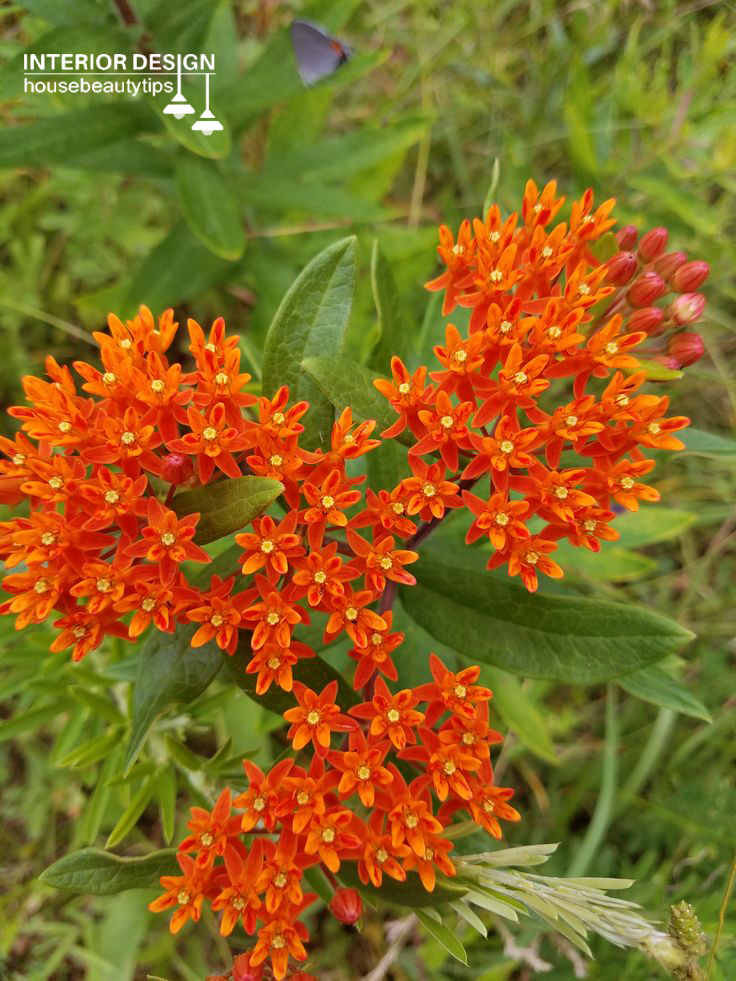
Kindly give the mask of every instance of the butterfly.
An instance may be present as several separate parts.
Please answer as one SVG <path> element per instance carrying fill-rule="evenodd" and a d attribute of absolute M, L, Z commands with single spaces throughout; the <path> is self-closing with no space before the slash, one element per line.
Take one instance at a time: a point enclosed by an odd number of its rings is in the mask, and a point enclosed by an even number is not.
<path fill-rule="evenodd" d="M 295 19 L 290 28 L 292 44 L 299 74 L 303 82 L 308 86 L 332 74 L 352 56 L 352 50 L 346 43 L 330 35 L 324 28 L 307 20 Z"/>

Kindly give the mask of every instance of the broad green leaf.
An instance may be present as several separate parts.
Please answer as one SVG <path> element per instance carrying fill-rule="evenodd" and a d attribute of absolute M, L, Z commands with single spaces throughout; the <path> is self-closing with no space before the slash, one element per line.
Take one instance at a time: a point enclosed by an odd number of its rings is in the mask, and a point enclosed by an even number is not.
<path fill-rule="evenodd" d="M 162 310 L 169 306 L 175 306 L 204 291 L 227 276 L 229 272 L 238 268 L 230 262 L 212 254 L 192 233 L 184 221 L 180 221 L 148 255 L 134 274 L 124 291 L 124 305 L 131 311 L 136 311 L 140 303 L 145 302 L 152 310 Z"/>
<path fill-rule="evenodd" d="M 178 120 L 174 115 L 164 113 L 164 109 L 172 97 L 165 92 L 148 98 L 149 105 L 173 139 L 191 152 L 202 157 L 213 159 L 222 159 L 230 153 L 232 138 L 228 120 L 223 110 L 225 102 L 220 95 L 213 96 L 211 88 L 209 107 L 216 120 L 220 122 L 223 128 L 207 135 L 201 131 L 191 128 L 205 110 L 204 77 L 199 77 L 196 85 L 183 77 L 180 91 L 187 101 L 196 111 Z"/>
<path fill-rule="evenodd" d="M 631 694 L 644 700 L 708 722 L 713 721 L 707 709 L 682 683 L 657 665 L 625 676 L 617 680 L 621 687 Z"/>
<path fill-rule="evenodd" d="M 267 172 L 262 174 L 249 174 L 238 181 L 238 193 L 244 204 L 281 216 L 289 211 L 326 218 L 349 219 L 351 223 L 369 223 L 390 219 L 394 212 L 380 205 L 349 192 L 341 185 L 311 183 L 292 177 L 281 177 Z"/>
<path fill-rule="evenodd" d="M 629 582 L 639 580 L 655 572 L 657 568 L 656 560 L 621 547 L 616 544 L 604 543 L 598 554 L 584 548 L 577 548 L 566 541 L 558 542 L 555 558 L 569 576 L 594 582 Z"/>
<path fill-rule="evenodd" d="M 176 181 L 183 213 L 191 229 L 209 250 L 223 258 L 233 260 L 240 258 L 245 248 L 245 237 L 240 215 L 239 205 L 228 184 L 215 163 L 187 152 L 179 154 L 176 171 Z"/>
<path fill-rule="evenodd" d="M 430 893 L 424 888 L 417 873 L 409 872 L 405 881 L 400 882 L 384 876 L 381 887 L 376 888 L 370 884 L 366 885 L 361 882 L 355 863 L 345 862 L 341 864 L 338 877 L 346 886 L 354 888 L 374 900 L 378 900 L 410 908 L 425 907 L 435 907 L 459 898 L 467 891 L 466 887 L 444 877 L 439 877 L 434 891 Z"/>
<path fill-rule="evenodd" d="M 133 795 L 107 839 L 106 844 L 107 848 L 113 847 L 126 837 L 138 821 L 152 796 L 156 786 L 157 774 L 151 773 L 146 776 L 138 789 Z"/>
<path fill-rule="evenodd" d="M 34 122 L 13 126 L 5 126 L 0 132 L 0 167 L 12 168 L 72 165 L 76 156 L 128 140 L 139 133 L 156 128 L 155 117 L 142 105 L 131 102 L 120 102 L 54 115 Z"/>
<path fill-rule="evenodd" d="M 302 363 L 306 358 L 327 350 L 339 352 L 342 347 L 344 335 L 351 312 L 356 283 L 356 239 L 352 236 L 331 245 L 312 260 L 295 281 L 280 304 L 266 337 L 263 356 L 263 393 L 272 396 L 281 385 L 288 385 L 292 401 L 304 399 L 310 402 L 310 409 L 305 419 L 307 448 L 327 447 L 334 418 L 333 406 L 310 377 L 302 371 Z"/>
<path fill-rule="evenodd" d="M 558 760 L 542 714 L 532 699 L 514 676 L 497 668 L 483 665 L 481 679 L 494 693 L 491 707 L 496 710 L 507 728 L 517 736 L 521 743 L 542 759 L 556 764 Z"/>
<path fill-rule="evenodd" d="M 463 945 L 457 937 L 444 923 L 438 922 L 421 910 L 417 910 L 416 915 L 424 927 L 454 958 L 467 965 L 467 954 Z"/>
<path fill-rule="evenodd" d="M 244 528 L 255 518 L 264 512 L 283 491 L 283 485 L 276 479 L 254 476 L 245 476 L 237 478 L 231 478 L 193 490 L 181 492 L 173 498 L 172 507 L 179 517 L 199 512 L 200 516 L 194 540 L 201 545 L 220 539 Z"/>
<path fill-rule="evenodd" d="M 381 250 L 377 240 L 374 240 L 371 263 L 371 283 L 378 317 L 379 339 L 368 361 L 370 367 L 386 374 L 390 371 L 391 358 L 395 355 L 405 360 L 410 350 L 412 337 L 402 305 L 401 297 L 389 261 Z"/>
<path fill-rule="evenodd" d="M 391 426 L 397 419 L 397 415 L 384 396 L 380 394 L 374 386 L 373 381 L 383 376 L 346 358 L 327 356 L 314 356 L 303 359 L 302 366 L 307 375 L 312 379 L 320 391 L 335 407 L 340 412 L 348 405 L 353 411 L 354 422 L 359 422 L 371 419 L 377 421 L 377 433 Z M 411 445 L 414 439 L 406 430 L 395 439 L 406 445 Z"/>
<path fill-rule="evenodd" d="M 253 700 L 279 715 L 295 705 L 295 698 L 292 692 L 285 692 L 273 682 L 265 694 L 256 694 L 256 674 L 247 674 L 246 668 L 253 655 L 250 645 L 249 634 L 243 634 L 234 655 L 226 659 L 227 668 L 234 682 Z M 344 711 L 361 701 L 355 691 L 335 668 L 318 655 L 313 658 L 300 659 L 293 668 L 293 678 L 315 691 L 320 692 L 334 679 L 338 682 L 337 702 Z"/>
<path fill-rule="evenodd" d="M 93 895 L 111 895 L 130 889 L 158 887 L 160 876 L 178 874 L 180 870 L 175 858 L 176 849 L 162 849 L 143 857 L 125 858 L 97 848 L 87 848 L 65 855 L 42 872 L 39 879 L 48 885 L 72 892 Z"/>
<path fill-rule="evenodd" d="M 402 478 L 409 476 L 409 468 L 406 450 L 397 440 L 384 440 L 380 446 L 370 452 L 366 458 L 366 468 L 368 480 L 368 486 L 376 493 L 380 490 L 390 490 L 396 487 Z"/>
<path fill-rule="evenodd" d="M 221 668 L 224 655 L 213 642 L 196 649 L 191 648 L 190 643 L 195 627 L 188 627 L 171 634 L 155 631 L 150 633 L 141 650 L 137 679 L 134 688 L 131 733 L 125 761 L 126 770 L 130 768 L 155 718 L 162 710 L 175 703 L 188 704 L 201 694 L 211 682 Z"/>
<path fill-rule="evenodd" d="M 167 843 L 171 842 L 175 830 L 177 787 L 177 775 L 174 767 L 166 766 L 159 773 L 157 777 L 157 785 L 156 789 L 158 798 L 163 838 Z"/>
<path fill-rule="evenodd" d="M 696 521 L 697 515 L 693 512 L 657 506 L 650 507 L 645 505 L 637 512 L 626 511 L 616 517 L 613 527 L 620 535 L 619 543 L 627 548 L 639 548 L 676 538 Z"/>
<path fill-rule="evenodd" d="M 636 671 L 682 648 L 694 635 L 657 613 L 632 605 L 621 605 L 605 601 L 529 593 L 524 588 L 498 578 L 444 564 L 432 555 L 413 566 L 419 584 L 402 592 L 402 603 L 409 614 L 431 635 L 472 660 L 486 662 L 516 674 L 580 684 L 595 683 Z"/>
<path fill-rule="evenodd" d="M 679 437 L 685 445 L 684 453 L 707 456 L 716 458 L 723 457 L 736 457 L 736 440 L 692 428 L 687 428 L 680 433 Z"/>

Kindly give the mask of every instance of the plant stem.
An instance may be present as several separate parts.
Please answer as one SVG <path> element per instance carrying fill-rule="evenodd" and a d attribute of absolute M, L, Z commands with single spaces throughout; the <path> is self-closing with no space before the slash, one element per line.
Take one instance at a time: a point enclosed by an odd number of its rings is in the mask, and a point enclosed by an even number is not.
<path fill-rule="evenodd" d="M 582 842 L 569 868 L 568 875 L 572 877 L 583 876 L 587 870 L 602 841 L 613 814 L 617 777 L 617 760 L 619 731 L 616 702 L 616 687 L 610 683 L 607 690 L 605 728 L 605 743 L 603 755 L 600 790 L 592 818 Z"/>

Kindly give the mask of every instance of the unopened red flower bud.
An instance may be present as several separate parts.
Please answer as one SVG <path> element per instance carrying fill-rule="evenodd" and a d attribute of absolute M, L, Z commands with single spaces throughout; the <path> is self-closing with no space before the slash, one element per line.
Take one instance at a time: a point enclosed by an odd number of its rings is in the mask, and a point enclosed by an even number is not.
<path fill-rule="evenodd" d="M 260 981 L 263 977 L 263 965 L 253 966 L 250 965 L 251 950 L 237 956 L 234 961 L 232 972 L 232 981 Z"/>
<path fill-rule="evenodd" d="M 639 243 L 638 251 L 640 256 L 644 261 L 649 262 L 659 257 L 664 253 L 668 239 L 668 232 L 666 228 L 662 227 L 656 227 L 645 234 Z"/>
<path fill-rule="evenodd" d="M 656 272 L 648 271 L 638 277 L 626 294 L 628 302 L 635 307 L 647 307 L 664 295 L 667 290 L 666 284 Z"/>
<path fill-rule="evenodd" d="M 635 271 L 637 264 L 636 256 L 630 252 L 619 252 L 608 261 L 607 268 L 606 283 L 618 286 L 626 285 L 632 277 Z"/>
<path fill-rule="evenodd" d="M 172 484 L 179 485 L 184 483 L 191 478 L 193 471 L 193 464 L 190 457 L 182 454 L 174 453 L 169 453 L 163 458 L 161 466 L 161 473 L 162 479 Z"/>
<path fill-rule="evenodd" d="M 704 309 L 706 301 L 705 296 L 699 293 L 689 293 L 678 296 L 670 306 L 668 312 L 670 316 L 676 324 L 683 326 L 697 322 L 700 318 Z"/>
<path fill-rule="evenodd" d="M 646 307 L 634 311 L 627 319 L 627 330 L 631 332 L 637 332 L 642 331 L 651 336 L 655 336 L 663 331 L 664 313 L 660 308 L 654 307 Z"/>
<path fill-rule="evenodd" d="M 654 265 L 654 269 L 665 281 L 670 282 L 674 274 L 687 260 L 686 254 L 682 252 L 673 252 L 671 253 L 666 253 L 658 258 Z"/>
<path fill-rule="evenodd" d="M 691 293 L 698 289 L 707 278 L 709 274 L 709 265 L 706 261 L 695 260 L 681 265 L 677 270 L 672 279 L 672 285 L 675 291 L 679 293 Z"/>
<path fill-rule="evenodd" d="M 626 251 L 630 250 L 637 240 L 638 236 L 638 232 L 635 226 L 631 225 L 625 225 L 616 232 L 616 238 L 621 249 Z"/>
<path fill-rule="evenodd" d="M 686 367 L 695 363 L 703 356 L 705 348 L 702 338 L 696 333 L 682 331 L 670 338 L 667 349 L 668 354 L 676 363 L 678 367 Z"/>
<path fill-rule="evenodd" d="M 362 900 L 359 894 L 356 890 L 347 888 L 340 888 L 335 893 L 330 904 L 330 909 L 335 917 L 344 924 L 349 925 L 355 924 L 362 917 Z"/>

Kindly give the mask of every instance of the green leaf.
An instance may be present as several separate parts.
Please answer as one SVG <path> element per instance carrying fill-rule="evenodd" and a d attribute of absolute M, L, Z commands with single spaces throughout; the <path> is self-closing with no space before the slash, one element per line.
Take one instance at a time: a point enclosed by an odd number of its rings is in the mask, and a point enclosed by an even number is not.
<path fill-rule="evenodd" d="M 18 714 L 0 722 L 0 743 L 16 737 L 29 730 L 35 730 L 44 724 L 70 708 L 71 702 L 67 699 L 55 699 L 50 703 Z"/>
<path fill-rule="evenodd" d="M 371 282 L 378 318 L 380 333 L 377 345 L 371 354 L 368 362 L 369 366 L 381 372 L 389 373 L 392 355 L 405 359 L 409 351 L 412 337 L 402 305 L 402 300 L 389 262 L 379 246 L 378 241 L 374 239 L 371 263 Z"/>
<path fill-rule="evenodd" d="M 141 651 L 137 679 L 134 689 L 131 733 L 124 766 L 129 770 L 156 716 L 167 707 L 175 703 L 188 704 L 201 694 L 216 676 L 222 665 L 223 654 L 213 642 L 197 649 L 192 649 L 189 644 L 196 627 L 188 627 L 171 634 L 155 631 L 149 635 Z"/>
<path fill-rule="evenodd" d="M 69 24 L 79 25 L 83 21 L 89 21 L 98 24 L 104 21 L 112 21 L 113 15 L 111 7 L 105 0 L 19 0 L 16 5 L 54 25 L 63 26 Z"/>
<path fill-rule="evenodd" d="M 159 773 L 157 777 L 157 791 L 163 838 L 167 843 L 171 841 L 175 830 L 177 787 L 177 777 L 175 769 L 170 766 L 166 766 Z"/>
<path fill-rule="evenodd" d="M 101 735 L 89 739 L 73 749 L 59 760 L 58 765 L 62 767 L 81 768 L 97 762 L 108 754 L 111 749 L 120 741 L 122 727 L 114 726 Z"/>
<path fill-rule="evenodd" d="M 108 784 L 118 772 L 122 764 L 122 747 L 118 744 L 108 755 L 97 777 L 95 788 L 88 802 L 84 815 L 82 833 L 82 841 L 91 843 L 95 840 L 102 824 L 112 791 Z"/>
<path fill-rule="evenodd" d="M 660 667 L 654 666 L 625 676 L 617 680 L 619 685 L 629 693 L 644 700 L 710 723 L 712 718 L 707 709 L 684 685 Z"/>
<path fill-rule="evenodd" d="M 136 311 L 140 303 L 145 302 L 152 310 L 162 310 L 169 306 L 175 306 L 204 291 L 226 277 L 229 272 L 237 268 L 230 262 L 210 252 L 192 233 L 185 222 L 181 220 L 148 255 L 132 277 L 124 291 L 124 304 L 129 310 Z"/>
<path fill-rule="evenodd" d="M 85 848 L 62 857 L 42 872 L 39 879 L 48 885 L 71 892 L 95 895 L 111 895 L 130 889 L 158 887 L 160 876 L 176 874 L 180 871 L 175 858 L 176 849 L 162 849 L 143 857 L 125 858 L 97 848 Z"/>
<path fill-rule="evenodd" d="M 266 693 L 260 695 L 256 693 L 256 683 L 257 675 L 247 673 L 246 668 L 253 655 L 250 645 L 250 634 L 243 634 L 234 655 L 226 659 L 227 668 L 234 682 L 253 700 L 279 715 L 295 705 L 295 699 L 292 692 L 285 692 L 273 682 Z M 313 658 L 300 659 L 293 668 L 293 678 L 315 691 L 320 692 L 333 680 L 338 682 L 337 702 L 344 711 L 361 701 L 356 692 L 336 669 L 318 655 Z"/>
<path fill-rule="evenodd" d="M 656 560 L 621 547 L 616 544 L 604 543 L 598 554 L 584 548 L 577 548 L 568 542 L 560 541 L 554 557 L 565 571 L 566 575 L 591 582 L 629 582 L 639 580 L 655 572 L 657 568 Z"/>
<path fill-rule="evenodd" d="M 515 677 L 502 670 L 484 664 L 480 679 L 493 690 L 492 708 L 496 710 L 507 728 L 511 730 L 525 746 L 542 759 L 555 764 L 558 760 L 544 718 L 534 702 Z"/>
<path fill-rule="evenodd" d="M 176 179 L 180 201 L 185 218 L 190 228 L 209 250 L 222 258 L 236 260 L 242 255 L 245 247 L 245 237 L 240 215 L 239 205 L 228 184 L 215 163 L 190 153 L 182 152 L 177 160 Z"/>
<path fill-rule="evenodd" d="M 181 492 L 173 498 L 172 507 L 179 517 L 195 513 L 200 514 L 194 541 L 201 545 L 220 539 L 242 529 L 262 513 L 280 496 L 284 489 L 283 485 L 276 479 L 252 476 L 244 476 L 237 478 L 231 478 L 193 490 Z"/>
<path fill-rule="evenodd" d="M 76 156 L 127 140 L 139 133 L 155 128 L 155 118 L 143 105 L 123 102 L 88 108 L 51 116 L 31 123 L 14 126 L 5 126 L 0 132 L 0 167 L 15 168 L 61 165 L 72 166 Z"/>
<path fill-rule="evenodd" d="M 111 847 L 119 843 L 133 828 L 143 813 L 156 788 L 157 774 L 153 773 L 147 776 L 129 802 L 107 839 L 106 847 Z"/>
<path fill-rule="evenodd" d="M 596 600 L 528 593 L 524 588 L 480 572 L 475 573 L 448 565 L 430 556 L 412 567 L 418 578 L 417 586 L 402 591 L 401 600 L 406 610 L 428 633 L 472 660 L 489 663 L 516 674 L 580 684 L 601 682 L 639 669 L 682 648 L 694 635 L 657 613 L 639 607 Z"/>
<path fill-rule="evenodd" d="M 467 955 L 464 947 L 456 936 L 444 923 L 438 922 L 421 910 L 417 910 L 416 915 L 426 930 L 457 960 L 466 965 L 468 964 Z"/>
<path fill-rule="evenodd" d="M 722 436 L 692 428 L 687 428 L 680 433 L 679 437 L 685 445 L 684 453 L 707 456 L 716 458 L 721 457 L 736 457 L 736 441 Z"/>
<path fill-rule="evenodd" d="M 348 219 L 352 224 L 377 222 L 391 218 L 394 213 L 383 206 L 356 196 L 339 185 L 310 183 L 293 177 L 279 177 L 268 172 L 261 174 L 250 174 L 240 180 L 237 185 L 238 193 L 243 203 L 281 217 L 288 211 L 325 218 Z"/>
<path fill-rule="evenodd" d="M 281 385 L 288 385 L 292 401 L 307 399 L 311 407 L 305 419 L 306 448 L 327 447 L 334 418 L 333 406 L 310 377 L 301 370 L 304 359 L 326 350 L 340 351 L 351 311 L 356 282 L 356 238 L 350 237 L 331 245 L 312 260 L 290 288 L 279 307 L 266 337 L 263 356 L 263 393 L 272 396 Z"/>
<path fill-rule="evenodd" d="M 391 426 L 398 416 L 386 399 L 377 390 L 373 384 L 374 380 L 384 377 L 368 368 L 342 357 L 324 356 L 306 357 L 301 366 L 321 392 L 340 413 L 348 405 L 353 411 L 354 421 L 361 422 L 370 419 L 378 421 L 377 433 Z M 413 441 L 411 434 L 406 431 L 395 438 L 405 445 L 411 445 Z"/>
<path fill-rule="evenodd" d="M 208 135 L 191 127 L 205 108 L 204 78 L 196 85 L 182 78 L 181 91 L 187 102 L 195 109 L 195 113 L 178 120 L 174 115 L 165 113 L 164 109 L 168 102 L 168 96 L 148 97 L 148 103 L 170 135 L 178 143 L 189 151 L 204 158 L 215 159 L 225 158 L 230 153 L 232 140 L 229 122 L 223 111 L 224 100 L 218 95 L 214 97 L 210 88 L 210 110 L 223 128 Z"/>
<path fill-rule="evenodd" d="M 692 512 L 657 506 L 649 507 L 645 505 L 637 512 L 626 511 L 616 517 L 613 527 L 620 535 L 619 543 L 627 548 L 639 548 L 676 538 L 696 521 L 696 514 Z"/>
<path fill-rule="evenodd" d="M 401 883 L 385 876 L 379 888 L 363 884 L 359 877 L 356 864 L 352 862 L 343 862 L 337 877 L 347 886 L 358 890 L 370 898 L 410 908 L 425 907 L 434 907 L 457 899 L 467 891 L 466 887 L 444 877 L 440 876 L 433 892 L 428 892 L 423 886 L 417 873 L 409 872 L 405 881 Z"/>

